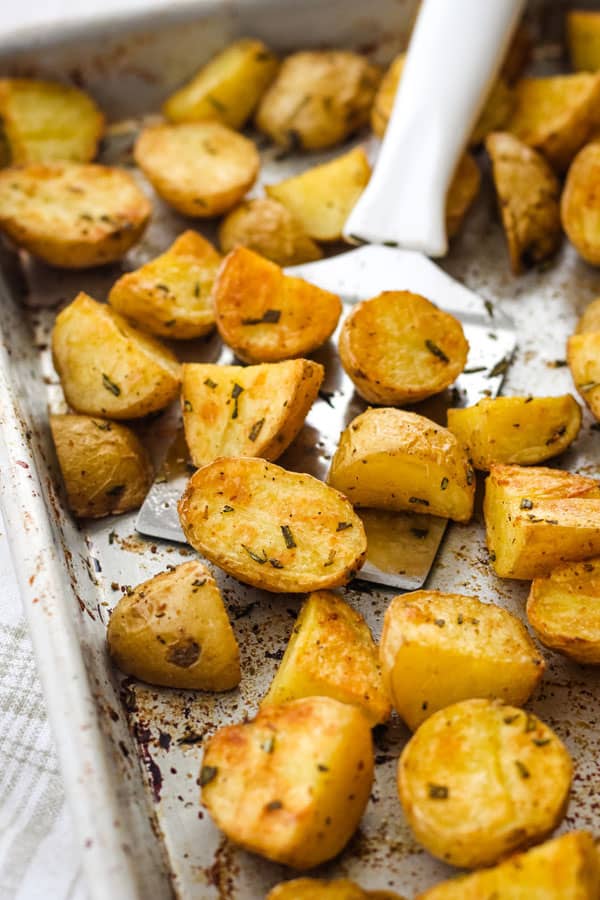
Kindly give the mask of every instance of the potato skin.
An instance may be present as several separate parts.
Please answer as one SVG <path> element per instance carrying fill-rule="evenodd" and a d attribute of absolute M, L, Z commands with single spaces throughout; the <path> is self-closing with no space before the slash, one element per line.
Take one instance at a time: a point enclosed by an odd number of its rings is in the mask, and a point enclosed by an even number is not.
<path fill-rule="evenodd" d="M 448 238 L 454 237 L 459 231 L 469 209 L 479 192 L 481 183 L 481 173 L 478 165 L 472 154 L 466 152 L 460 159 L 449 187 L 446 199 L 446 229 Z"/>
<path fill-rule="evenodd" d="M 283 267 L 309 262 L 322 258 L 323 252 L 315 242 L 305 231 L 303 226 L 281 202 L 268 198 L 260 198 L 246 201 L 231 211 L 222 222 L 219 229 L 219 241 L 222 252 L 226 254 L 238 246 L 246 247 Z"/>
<path fill-rule="evenodd" d="M 596 331 L 588 331 L 570 336 L 567 341 L 567 360 L 576 389 L 596 419 L 600 419 L 600 330 Z"/>
<path fill-rule="evenodd" d="M 570 10 L 566 14 L 567 36 L 567 43 L 572 66 L 577 71 L 596 71 L 600 69 L 600 13 L 596 11 Z"/>
<path fill-rule="evenodd" d="M 352 881 L 345 879 L 336 879 L 328 881 L 311 878 L 300 878 L 284 882 L 277 885 L 267 895 L 266 900 L 404 900 L 397 893 L 389 891 L 372 891 L 364 890 Z"/>
<path fill-rule="evenodd" d="M 561 200 L 561 217 L 563 228 L 580 255 L 588 262 L 594 265 L 600 265 L 600 191 L 598 187 L 600 176 L 600 144 L 591 141 L 578 153 L 569 169 Z"/>

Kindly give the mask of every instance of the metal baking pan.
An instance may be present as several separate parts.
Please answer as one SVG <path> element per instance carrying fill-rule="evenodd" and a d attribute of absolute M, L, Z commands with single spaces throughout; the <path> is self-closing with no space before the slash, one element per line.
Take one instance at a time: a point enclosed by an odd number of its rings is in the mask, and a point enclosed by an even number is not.
<path fill-rule="evenodd" d="M 184 560 L 192 551 L 182 545 L 147 541 L 134 532 L 135 514 L 76 526 L 66 511 L 47 424 L 48 406 L 60 410 L 63 398 L 48 353 L 49 331 L 57 308 L 83 289 L 102 300 L 120 267 L 84 273 L 60 273 L 19 257 L 6 246 L 1 251 L 0 304 L 0 486 L 3 511 L 83 855 L 89 893 L 94 900 L 259 898 L 291 872 L 234 848 L 214 827 L 199 805 L 197 779 L 204 737 L 223 723 L 252 715 L 276 668 L 301 601 L 298 597 L 266 595 L 219 576 L 242 653 L 241 689 L 220 695 L 160 690 L 120 677 L 109 664 L 104 645 L 107 618 L 122 589 Z M 226 42 L 240 35 L 255 34 L 278 50 L 331 45 L 362 48 L 384 62 L 405 43 L 415 4 L 412 0 L 372 0 L 367 7 L 357 0 L 206 0 L 81 26 L 72 21 L 65 32 L 22 33 L 0 50 L 0 73 L 54 76 L 81 84 L 91 91 L 114 122 L 155 112 L 163 96 Z M 493 194 L 487 185 L 442 266 L 516 322 L 520 348 L 506 375 L 504 393 L 560 393 L 574 389 L 564 361 L 565 339 L 585 305 L 600 291 L 600 274 L 580 261 L 566 242 L 552 265 L 517 279 L 511 276 Z M 340 858 L 318 869 L 319 876 L 347 875 L 369 888 L 392 887 L 408 896 L 453 873 L 417 847 L 404 820 L 395 787 L 396 760 L 409 732 L 396 721 L 376 731 L 376 783 L 362 826 Z M 599 674 L 544 651 L 549 670 L 531 706 L 566 742 L 577 765 L 571 801 L 563 828 L 596 828 L 600 729 Z M 427 585 L 494 600 L 522 617 L 527 584 L 496 579 L 489 568 L 480 512 L 469 526 L 451 525 Z M 155 218 L 143 242 L 129 254 L 124 266 L 133 268 L 161 250 L 185 223 L 156 200 Z M 597 476 L 600 438 L 586 412 L 581 437 L 560 463 L 573 471 Z M 392 592 L 355 582 L 342 593 L 362 611 L 377 637 Z M 537 0 L 528 12 L 552 64 L 565 4 Z M 114 132 L 106 152 L 127 163 L 135 121 Z M 159 418 L 146 431 L 157 451 L 169 426 Z M 280 162 L 265 163 L 263 181 L 281 177 Z M 286 170 L 312 164 L 313 156 L 285 162 Z"/>

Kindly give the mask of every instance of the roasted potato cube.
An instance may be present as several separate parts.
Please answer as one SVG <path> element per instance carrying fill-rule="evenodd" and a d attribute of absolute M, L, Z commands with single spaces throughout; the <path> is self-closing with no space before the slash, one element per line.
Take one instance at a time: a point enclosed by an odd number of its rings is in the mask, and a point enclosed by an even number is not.
<path fill-rule="evenodd" d="M 434 856 L 452 865 L 469 868 L 491 865 L 510 853 L 540 842 L 550 834 L 562 819 L 566 810 L 572 774 L 572 764 L 568 751 L 553 731 L 532 714 L 501 702 L 484 699 L 468 699 L 452 705 L 435 713 L 421 725 L 404 749 L 398 766 L 398 789 L 405 815 L 418 841 Z"/>
<path fill-rule="evenodd" d="M 274 592 L 301 592 L 339 586 L 351 580 L 363 564 L 366 554 L 366 538 L 362 523 L 344 496 L 311 476 L 287 471 L 263 460 L 254 458 L 223 458 L 199 469 L 191 478 L 179 504 L 179 515 L 187 541 L 208 559 L 242 582 Z"/>
<path fill-rule="evenodd" d="M 266 900 L 404 900 L 397 893 L 389 891 L 370 891 L 361 889 L 357 884 L 346 879 L 337 879 L 329 881 L 310 878 L 301 878 L 281 883 L 272 889 L 267 896 Z"/>
<path fill-rule="evenodd" d="M 107 636 L 109 652 L 116 665 L 124 672 L 151 684 L 177 688 L 227 692 L 240 682 L 239 649 L 218 587 L 208 568 L 196 559 L 155 576 L 122 596 L 111 615 Z"/>
<path fill-rule="evenodd" d="M 386 291 L 373 298 L 355 305 L 342 325 L 339 340 L 339 352 L 341 363 L 361 396 L 369 402 L 391 406 L 417 402 L 442 391 L 452 383 L 465 367 L 469 346 L 460 323 L 454 316 L 440 309 L 424 297 L 408 291 Z"/>
<path fill-rule="evenodd" d="M 600 69 L 600 11 L 569 10 L 566 15 L 567 33 L 567 43 L 572 66 L 577 71 L 596 71 Z"/>
<path fill-rule="evenodd" d="M 211 59 L 185 84 L 165 101 L 162 109 L 166 118 L 175 123 L 213 119 L 233 129 L 241 129 L 253 112 L 259 100 L 275 76 L 279 65 L 278 60 L 260 40 L 245 38 L 230 45 Z"/>
<path fill-rule="evenodd" d="M 239 246 L 246 247 L 281 266 L 291 266 L 320 259 L 324 254 L 312 238 L 306 233 L 302 224 L 281 202 L 267 198 L 260 198 L 244 202 L 229 213 L 220 225 L 219 238 L 221 249 L 225 254 Z"/>
<path fill-rule="evenodd" d="M 76 517 L 99 517 L 126 512 L 141 505 L 152 483 L 153 469 L 147 454 L 134 432 L 125 426 L 99 419 L 76 415 L 50 415 L 50 425 L 70 509 Z"/>
<path fill-rule="evenodd" d="M 0 171 L 0 229 L 17 244 L 49 264 L 60 268 L 77 269 L 101 265 L 118 260 L 139 240 L 150 218 L 151 205 L 130 174 L 122 169 L 92 164 L 54 163 L 10 168 Z"/>
<path fill-rule="evenodd" d="M 275 79 L 261 99 L 255 119 L 257 128 L 283 147 L 299 147 L 309 150 L 323 149 L 340 143 L 368 122 L 371 105 L 381 77 L 380 68 L 369 63 L 365 57 L 350 51 L 305 51 L 292 54 L 284 60 Z"/>
<path fill-rule="evenodd" d="M 180 382 L 180 368 L 174 354 L 156 340 L 137 330 L 107 305 L 99 303 L 83 292 L 57 316 L 52 334 L 52 349 L 54 364 L 59 375 L 67 403 L 78 412 L 90 415 L 121 419 L 137 418 L 162 409 L 177 396 Z"/>
<path fill-rule="evenodd" d="M 221 728 L 206 744 L 200 778 L 203 802 L 217 825 L 234 843 L 277 862 L 299 869 L 311 868 L 337 855 L 353 834 L 365 809 L 373 780 L 373 754 L 369 723 L 358 709 L 328 697 L 312 697 L 262 709 L 253 721 Z"/>
<path fill-rule="evenodd" d="M 390 408 L 369 409 L 354 419 L 341 435 L 340 442 L 331 464 L 329 483 L 346 495 L 353 505 L 431 514 L 466 522 L 472 515 L 475 486 L 474 473 L 466 454 L 456 439 L 448 430 L 417 414 Z"/>
<path fill-rule="evenodd" d="M 491 603 L 482 603 L 475 597 L 431 591 L 418 591 L 395 597 L 386 612 L 380 647 L 380 653 L 384 682 L 394 707 L 412 731 L 431 715 L 453 703 L 475 697 L 503 700 L 514 705 L 521 705 L 527 701 L 541 679 L 545 666 L 542 658 L 521 622 L 507 611 Z"/>
<path fill-rule="evenodd" d="M 510 397 L 484 398 L 472 407 L 448 410 L 448 428 L 467 449 L 475 469 L 489 470 L 492 465 L 499 464 L 530 465 L 540 463 L 561 453 L 576 439 L 581 426 L 581 408 L 570 394 L 553 397 Z"/>
<path fill-rule="evenodd" d="M 199 218 L 210 218 L 226 212 L 235 207 L 255 182 L 260 166 L 260 157 L 253 142 L 218 122 L 204 121 L 178 124 L 159 124 L 144 128 L 136 142 L 134 150 L 135 160 L 162 199 L 183 215 Z"/>
<path fill-rule="evenodd" d="M 213 296 L 217 327 L 224 342 L 230 346 L 241 360 L 248 363 L 275 362 L 296 357 L 306 356 L 326 341 L 335 330 L 342 308 L 340 298 L 299 278 L 285 275 L 280 267 L 246 248 L 238 247 L 227 256 L 221 268 L 214 287 Z"/>
<path fill-rule="evenodd" d="M 182 405 L 185 434 L 193 463 L 201 467 L 219 457 L 254 456 L 273 461 L 280 456 L 298 434 L 317 395 L 324 376 L 324 369 L 320 364 L 302 359 L 244 367 L 194 363 L 184 365 L 182 371 Z"/>
<path fill-rule="evenodd" d="M 580 255 L 588 262 L 594 265 L 600 265 L 600 193 L 598 186 L 600 175 L 600 142 L 590 142 L 577 155 L 569 169 L 561 200 L 561 219 L 564 230 Z"/>
<path fill-rule="evenodd" d="M 281 664 L 261 705 L 268 706 L 310 696 L 327 696 L 358 707 L 373 727 L 389 719 L 391 710 L 390 702 L 384 688 L 376 646 L 363 616 L 331 591 L 319 591 L 310 595 L 300 611 Z"/>

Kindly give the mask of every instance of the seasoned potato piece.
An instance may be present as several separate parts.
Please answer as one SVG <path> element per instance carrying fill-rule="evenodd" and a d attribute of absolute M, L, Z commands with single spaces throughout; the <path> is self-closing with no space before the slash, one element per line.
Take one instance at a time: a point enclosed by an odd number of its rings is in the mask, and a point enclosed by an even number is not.
<path fill-rule="evenodd" d="M 388 405 L 399 405 L 417 402 L 442 391 L 451 384 L 462 371 L 466 363 L 469 346 L 459 321 L 420 295 L 406 291 L 386 291 L 373 298 L 355 305 L 342 325 L 339 340 L 339 352 L 342 365 L 354 384 L 359 394 L 369 402 Z"/>
<path fill-rule="evenodd" d="M 597 298 L 588 305 L 579 319 L 576 326 L 575 333 L 578 334 L 600 331 L 600 298 Z"/>
<path fill-rule="evenodd" d="M 431 514 L 466 522 L 472 515 L 475 486 L 475 477 L 466 454 L 456 439 L 448 430 L 417 414 L 396 409 L 383 408 L 368 410 L 354 419 L 341 435 L 340 442 L 331 464 L 329 483 L 347 496 L 354 505 Z"/>
<path fill-rule="evenodd" d="M 150 218 L 151 205 L 128 172 L 117 168 L 92 164 L 54 163 L 9 168 L 0 171 L 0 228 L 17 244 L 49 264 L 60 268 L 77 269 L 101 265 L 118 260 L 139 240 Z"/>
<path fill-rule="evenodd" d="M 300 612 L 281 663 L 262 705 L 267 706 L 309 696 L 330 696 L 337 700 L 357 706 L 373 727 L 389 719 L 391 708 L 383 684 L 376 646 L 363 616 L 331 591 L 319 591 L 310 595 Z"/>
<path fill-rule="evenodd" d="M 598 188 L 600 176 L 600 142 L 590 142 L 577 155 L 569 169 L 561 200 L 561 219 L 564 230 L 580 255 L 588 262 L 594 265 L 600 265 L 600 192 Z"/>
<path fill-rule="evenodd" d="M 572 764 L 567 750 L 552 730 L 533 715 L 515 707 L 484 699 L 469 699 L 452 705 L 435 713 L 423 723 L 406 746 L 400 758 L 398 770 L 398 788 L 405 815 L 418 841 L 433 855 L 453 865 L 468 868 L 490 865 L 512 852 L 542 841 L 559 824 L 566 810 L 572 774 Z"/>
<path fill-rule="evenodd" d="M 52 349 L 54 365 L 59 375 L 67 403 L 78 412 L 118 419 L 137 418 L 162 409 L 177 396 L 180 380 L 180 367 L 174 355 L 159 342 L 134 328 L 108 306 L 99 303 L 83 292 L 57 316 L 52 334 Z"/>
<path fill-rule="evenodd" d="M 571 335 L 567 340 L 567 358 L 571 373 L 576 389 L 596 419 L 600 419 L 600 330 Z"/>
<path fill-rule="evenodd" d="M 200 778 L 202 801 L 219 827 L 234 843 L 274 861 L 300 869 L 310 868 L 336 856 L 353 834 L 365 809 L 373 780 L 373 755 L 369 723 L 358 709 L 328 697 L 312 697 L 262 709 L 253 721 L 221 728 L 206 744 Z"/>
<path fill-rule="evenodd" d="M 267 896 L 266 900 L 402 900 L 401 896 L 392 891 L 370 891 L 361 889 L 357 884 L 346 879 L 337 879 L 329 881 L 310 878 L 301 878 L 281 883 L 272 889 Z"/>
<path fill-rule="evenodd" d="M 177 688 L 217 691 L 226 691 L 236 686 L 240 680 L 239 649 L 224 606 L 220 591 L 208 568 L 196 559 L 155 576 L 122 596 L 111 615 L 107 635 L 109 652 L 116 665 L 124 672 L 151 684 Z"/>
<path fill-rule="evenodd" d="M 570 394 L 553 397 L 510 397 L 484 398 L 472 407 L 448 410 L 448 428 L 467 449 L 475 469 L 488 470 L 495 464 L 505 464 L 532 465 L 549 459 L 563 452 L 577 438 L 581 425 L 581 408 Z"/>
<path fill-rule="evenodd" d="M 194 77 L 166 100 L 162 109 L 166 118 L 174 123 L 214 119 L 233 129 L 241 129 L 251 115 L 264 92 L 275 76 L 279 65 L 278 60 L 260 40 L 245 38 L 233 43 L 216 55 L 197 72 Z"/>
<path fill-rule="evenodd" d="M 381 80 L 371 108 L 370 119 L 372 129 L 378 137 L 383 138 L 391 115 L 398 87 L 406 59 L 406 52 L 397 55 L 392 61 Z"/>
<path fill-rule="evenodd" d="M 493 85 L 489 93 L 485 104 L 470 139 L 470 146 L 476 146 L 484 142 L 488 135 L 503 128 L 510 118 L 515 106 L 515 99 L 514 92 L 503 79 L 499 78 Z"/>
<path fill-rule="evenodd" d="M 572 66 L 576 71 L 596 71 L 600 69 L 600 11 L 569 10 L 566 15 L 567 33 L 567 43 Z"/>
<path fill-rule="evenodd" d="M 299 147 L 309 150 L 323 149 L 340 143 L 368 122 L 370 110 L 381 75 L 380 68 L 369 63 L 365 57 L 349 51 L 305 51 L 291 54 L 283 62 L 277 76 L 262 98 L 255 119 L 257 127 L 278 144 L 287 147 Z"/>
<path fill-rule="evenodd" d="M 302 359 L 245 367 L 208 364 L 185 364 L 182 370 L 182 404 L 185 435 L 193 463 L 201 467 L 219 457 L 254 456 L 274 460 L 280 456 L 298 434 L 317 395 L 324 376 L 324 369 L 320 364 Z"/>
<path fill-rule="evenodd" d="M 320 259 L 323 255 L 321 249 L 305 231 L 301 222 L 295 218 L 283 204 L 268 198 L 259 198 L 245 202 L 230 212 L 220 225 L 219 232 L 219 240 L 222 252 L 227 253 L 239 246 L 244 246 L 282 266 L 291 266 Z"/>
<path fill-rule="evenodd" d="M 189 230 L 181 234 L 165 252 L 136 270 L 125 274 L 113 285 L 108 299 L 111 306 L 144 330 L 156 335 L 174 339 L 188 339 L 200 337 L 208 333 L 214 326 L 215 320 L 211 296 L 212 287 L 221 261 L 220 255 L 206 239 L 196 232 Z"/>
<path fill-rule="evenodd" d="M 264 187 L 268 196 L 284 205 L 299 222 L 310 237 L 320 241 L 336 241 L 341 239 L 343 228 L 347 219 L 370 178 L 371 168 L 363 148 L 357 147 L 329 162 L 313 167 L 280 182 Z"/>
<path fill-rule="evenodd" d="M 475 158 L 469 153 L 465 153 L 460 160 L 447 194 L 446 201 L 446 229 L 448 238 L 451 238 L 457 234 L 470 207 L 479 192 L 481 181 L 481 173 Z"/>
<path fill-rule="evenodd" d="M 151 486 L 153 471 L 148 455 L 135 434 L 127 427 L 103 420 L 76 415 L 50 415 L 50 426 L 70 508 L 75 516 L 95 518 L 125 512 L 140 506 Z"/>
<path fill-rule="evenodd" d="M 162 199 L 183 215 L 200 218 L 215 217 L 233 208 L 253 185 L 260 167 L 260 157 L 253 142 L 218 122 L 206 121 L 177 124 L 159 124 L 144 128 L 136 142 L 134 150 L 135 160 Z"/>
<path fill-rule="evenodd" d="M 280 267 L 246 248 L 238 247 L 227 256 L 221 268 L 213 290 L 217 327 L 223 341 L 229 345 L 240 359 L 249 363 L 274 362 L 307 355 L 326 341 L 335 330 L 342 308 L 340 298 L 299 278 L 286 276 Z"/>

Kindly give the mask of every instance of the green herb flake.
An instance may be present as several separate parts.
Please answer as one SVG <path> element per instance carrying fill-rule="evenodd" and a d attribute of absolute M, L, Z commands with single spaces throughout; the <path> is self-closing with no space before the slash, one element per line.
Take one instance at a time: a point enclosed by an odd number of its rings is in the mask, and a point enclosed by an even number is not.
<path fill-rule="evenodd" d="M 215 389 L 218 387 L 217 383 L 213 381 L 210 377 L 208 377 L 204 380 L 203 384 L 211 389 Z"/>
<path fill-rule="evenodd" d="M 434 624 L 438 627 L 440 627 L 440 628 L 445 626 L 445 620 L 446 619 L 438 618 L 434 620 Z"/>
<path fill-rule="evenodd" d="M 449 479 L 446 477 L 444 477 L 441 482 L 440 487 L 441 490 L 444 491 L 447 489 L 449 483 Z"/>
<path fill-rule="evenodd" d="M 525 729 L 525 733 L 529 733 L 533 731 L 536 731 L 538 726 L 538 722 L 536 718 L 529 713 L 526 718 Z"/>
<path fill-rule="evenodd" d="M 265 418 L 262 418 L 253 424 L 250 430 L 248 437 L 250 441 L 254 442 L 258 437 L 262 429 L 265 422 Z"/>
<path fill-rule="evenodd" d="M 279 800 L 275 800 L 268 803 L 265 808 L 269 812 L 278 810 L 283 807 L 283 803 Z"/>
<path fill-rule="evenodd" d="M 436 357 L 442 361 L 443 363 L 448 364 L 450 361 L 448 357 L 439 346 L 429 339 L 425 339 L 425 345 L 429 351 L 431 353 Z"/>
<path fill-rule="evenodd" d="M 425 506 L 429 506 L 430 505 L 428 500 L 422 498 L 416 497 L 410 497 L 409 499 L 409 503 L 414 504 L 420 504 Z"/>
<path fill-rule="evenodd" d="M 121 392 L 121 388 L 110 379 L 109 376 L 102 372 L 102 382 L 103 386 L 115 396 L 120 396 Z"/>
<path fill-rule="evenodd" d="M 415 537 L 419 539 L 423 539 L 427 537 L 428 533 L 428 529 L 422 529 L 414 527 L 411 527 L 410 531 Z"/>
<path fill-rule="evenodd" d="M 233 507 L 229 505 L 225 505 L 222 509 L 222 513 L 228 513 L 233 512 L 235 511 Z"/>
<path fill-rule="evenodd" d="M 165 293 L 169 293 L 169 287 L 163 283 L 157 283 L 156 286 L 157 289 Z"/>
<path fill-rule="evenodd" d="M 489 373 L 488 377 L 491 378 L 504 375 L 508 368 L 510 362 L 509 358 L 505 357 L 498 362 L 492 369 Z"/>
<path fill-rule="evenodd" d="M 494 318 L 494 308 L 492 303 L 489 299 L 484 301 L 484 306 L 490 318 Z"/>
<path fill-rule="evenodd" d="M 257 554 L 245 545 L 241 544 L 242 547 L 245 551 L 250 557 L 255 562 L 262 565 L 266 563 L 268 558 L 264 550 L 263 551 L 263 555 L 262 557 Z"/>
<path fill-rule="evenodd" d="M 462 614 L 458 614 L 457 619 L 457 623 L 458 625 L 462 625 L 464 621 L 463 616 Z"/>
<path fill-rule="evenodd" d="M 199 782 L 200 786 L 204 787 L 215 779 L 218 773 L 218 769 L 217 767 L 205 765 L 206 766 L 202 766 L 200 773 Z"/>
<path fill-rule="evenodd" d="M 515 764 L 521 778 L 526 779 L 530 778 L 530 772 L 526 766 L 519 760 L 515 760 Z"/>
<path fill-rule="evenodd" d="M 323 567 L 328 567 L 332 565 L 333 565 L 335 559 L 336 553 L 335 549 L 331 549 L 328 558 L 323 564 Z"/>
<path fill-rule="evenodd" d="M 265 752 L 269 754 L 273 753 L 275 745 L 275 736 L 268 736 L 261 744 L 261 749 Z"/>
<path fill-rule="evenodd" d="M 538 747 L 542 747 L 547 745 L 551 742 L 551 738 L 533 738 L 532 741 L 534 745 Z"/>
<path fill-rule="evenodd" d="M 109 533 L 108 538 L 108 542 L 111 546 L 114 542 L 117 536 L 117 533 L 113 530 Z"/>
<path fill-rule="evenodd" d="M 279 560 L 275 558 L 271 558 L 270 557 L 269 562 L 272 567 L 276 569 L 283 569 L 284 567 L 283 563 Z"/>
<path fill-rule="evenodd" d="M 277 309 L 267 309 L 260 318 L 246 318 L 241 320 L 241 325 L 277 324 L 281 317 L 281 310 Z"/>
<path fill-rule="evenodd" d="M 565 424 L 556 429 L 551 436 L 546 442 L 546 446 L 550 446 L 552 444 L 556 442 L 565 434 L 567 429 Z"/>
<path fill-rule="evenodd" d="M 285 543 L 287 549 L 292 549 L 297 547 L 296 543 L 293 536 L 291 529 L 288 525 L 282 525 L 280 527 Z"/>
<path fill-rule="evenodd" d="M 202 587 L 206 584 L 208 579 L 206 577 L 202 578 L 197 578 L 192 582 L 192 586 L 197 588 Z"/>
<path fill-rule="evenodd" d="M 183 408 L 184 412 L 191 412 L 193 411 L 193 407 L 191 403 L 188 399 L 185 399 L 183 404 Z"/>
<path fill-rule="evenodd" d="M 200 283 L 196 282 L 194 287 L 193 294 L 194 297 L 197 298 L 200 296 Z"/>
<path fill-rule="evenodd" d="M 437 800 L 446 800 L 449 796 L 449 790 L 448 786 L 431 783 L 429 783 L 428 788 L 428 793 L 430 798 Z"/>
<path fill-rule="evenodd" d="M 523 498 L 520 503 L 520 509 L 524 509 L 528 510 L 532 509 L 534 505 L 532 501 L 530 499 L 524 498 Z"/>
<path fill-rule="evenodd" d="M 336 532 L 340 532 L 349 529 L 353 527 L 353 523 L 341 521 L 337 523 Z"/>
<path fill-rule="evenodd" d="M 474 477 L 474 471 L 472 467 L 468 467 L 466 471 L 466 482 L 469 486 L 473 483 Z"/>
<path fill-rule="evenodd" d="M 231 394 L 231 398 L 233 399 L 234 403 L 232 412 L 231 419 L 238 419 L 238 399 L 241 394 L 244 390 L 242 386 L 237 383 L 234 383 Z"/>
<path fill-rule="evenodd" d="M 208 102 L 212 105 L 215 110 L 219 112 L 224 113 L 227 111 L 227 107 L 219 100 L 211 94 L 207 94 L 206 98 Z"/>
<path fill-rule="evenodd" d="M 518 720 L 520 716 L 520 714 L 512 714 L 514 715 L 505 716 L 503 720 L 505 724 L 511 724 Z"/>
<path fill-rule="evenodd" d="M 319 763 L 317 766 L 318 771 L 323 772 L 327 772 L 329 771 L 329 767 L 323 764 Z"/>

